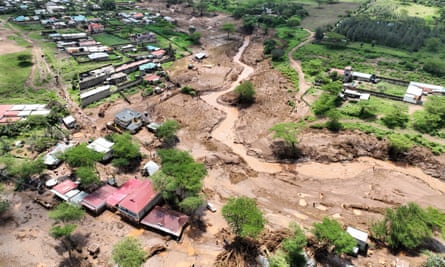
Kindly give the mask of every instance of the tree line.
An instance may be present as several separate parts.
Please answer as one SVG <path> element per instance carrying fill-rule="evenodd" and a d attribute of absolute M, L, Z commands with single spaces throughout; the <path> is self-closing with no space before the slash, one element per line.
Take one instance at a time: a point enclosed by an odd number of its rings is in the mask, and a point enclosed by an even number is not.
<path fill-rule="evenodd" d="M 441 35 L 439 28 L 431 28 L 425 25 L 424 20 L 417 18 L 410 18 L 403 21 L 379 20 L 363 17 L 352 17 L 343 20 L 338 24 L 335 31 L 346 36 L 350 41 L 364 42 L 383 45 L 390 47 L 406 49 L 413 51 L 417 51 L 425 44 L 425 40 L 429 38 L 438 37 L 445 38 L 445 36 Z"/>

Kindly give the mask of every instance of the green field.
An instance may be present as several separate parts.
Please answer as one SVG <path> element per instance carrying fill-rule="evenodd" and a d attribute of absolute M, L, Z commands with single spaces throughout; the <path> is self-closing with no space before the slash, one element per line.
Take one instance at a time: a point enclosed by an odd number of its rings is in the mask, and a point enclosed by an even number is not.
<path fill-rule="evenodd" d="M 31 44 L 18 35 L 12 35 L 7 37 L 9 38 L 7 39 L 15 41 L 17 44 L 18 45 L 23 47 L 27 47 L 27 46 L 31 45 Z"/>
<path fill-rule="evenodd" d="M 93 37 L 96 41 L 100 42 L 104 45 L 110 46 L 129 43 L 129 40 L 123 39 L 117 36 L 111 34 L 105 33 L 101 33 L 93 36 Z"/>
<path fill-rule="evenodd" d="M 46 103 L 50 100 L 55 98 L 55 94 L 53 91 L 43 90 L 33 90 L 25 87 L 24 85 L 30 75 L 32 64 L 21 62 L 18 57 L 22 55 L 31 55 L 29 51 L 24 51 L 26 52 L 13 53 L 0 56 L 0 68 L 3 70 L 0 73 L 0 95 L 1 103 L 28 103 L 33 102 Z"/>

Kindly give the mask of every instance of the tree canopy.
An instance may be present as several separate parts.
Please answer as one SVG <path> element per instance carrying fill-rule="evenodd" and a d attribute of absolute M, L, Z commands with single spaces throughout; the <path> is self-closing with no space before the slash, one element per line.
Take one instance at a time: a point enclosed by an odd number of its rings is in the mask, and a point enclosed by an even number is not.
<path fill-rule="evenodd" d="M 282 244 L 282 248 L 276 252 L 276 256 L 274 256 L 275 259 L 271 262 L 274 262 L 271 267 L 292 266 L 297 267 L 301 267 L 306 266 L 306 261 L 304 255 L 303 248 L 306 246 L 307 242 L 305 234 L 299 225 L 295 223 L 291 223 L 290 228 L 292 232 L 291 236 L 283 240 Z"/>
<path fill-rule="evenodd" d="M 113 157 L 112 164 L 117 167 L 123 170 L 131 170 L 139 165 L 142 156 L 139 150 L 139 146 L 133 142 L 132 137 L 129 133 L 125 133 L 121 134 L 114 134 L 110 137 L 114 143 L 112 148 L 113 152 Z"/>
<path fill-rule="evenodd" d="M 245 81 L 243 82 L 235 88 L 235 91 L 238 95 L 238 99 L 239 103 L 246 104 L 250 104 L 254 102 L 255 98 L 256 92 L 252 83 L 253 82 L 247 81 Z"/>
<path fill-rule="evenodd" d="M 436 209 L 432 208 L 423 209 L 413 202 L 403 205 L 395 209 L 387 209 L 383 220 L 374 224 L 371 228 L 371 232 L 374 238 L 384 241 L 392 248 L 402 248 L 413 249 L 419 246 L 425 238 L 431 237 L 433 229 L 443 231 L 445 226 L 445 214 Z"/>
<path fill-rule="evenodd" d="M 225 219 L 235 234 L 240 237 L 248 237 L 255 238 L 261 233 L 263 229 L 265 224 L 265 220 L 261 211 L 257 206 L 255 200 L 245 197 L 239 197 L 237 198 L 230 198 L 227 203 L 223 206 L 222 210 L 222 214 Z"/>
<path fill-rule="evenodd" d="M 299 133 L 303 130 L 305 126 L 305 122 L 297 122 L 299 123 L 292 122 L 288 122 L 286 123 L 279 123 L 275 125 L 269 129 L 270 132 L 274 132 L 273 138 L 276 139 L 278 138 L 283 140 L 287 143 L 286 144 L 294 148 L 298 141 L 297 137 Z"/>
<path fill-rule="evenodd" d="M 230 39 L 230 34 L 234 32 L 235 32 L 236 29 L 234 24 L 230 23 L 225 23 L 221 26 L 221 30 L 225 32 L 227 32 L 227 39 Z"/>
<path fill-rule="evenodd" d="M 162 140 L 164 143 L 168 145 L 173 144 L 176 138 L 176 134 L 180 127 L 179 123 L 175 120 L 166 120 L 157 130 L 155 134 L 158 138 Z"/>
<path fill-rule="evenodd" d="M 326 217 L 324 217 L 321 223 L 314 223 L 313 226 L 314 227 L 312 231 L 318 240 L 324 243 L 327 247 L 333 245 L 335 253 L 351 253 L 356 245 L 357 245 L 357 241 L 343 229 L 339 222 L 333 219 L 332 220 Z"/>
<path fill-rule="evenodd" d="M 191 215 L 203 202 L 200 193 L 202 189 L 202 181 L 207 172 L 203 164 L 195 162 L 188 152 L 175 149 L 162 149 L 157 151 L 161 159 L 162 167 L 161 171 L 157 172 L 152 178 L 155 186 L 158 190 L 162 191 L 164 199 L 172 205 L 180 207 L 184 211 Z"/>
<path fill-rule="evenodd" d="M 127 237 L 114 245 L 112 252 L 112 257 L 115 263 L 116 263 L 121 267 L 137 267 L 141 266 L 147 257 L 147 253 L 143 249 L 141 245 L 138 240 L 132 237 Z"/>
<path fill-rule="evenodd" d="M 88 167 L 79 167 L 75 172 L 78 178 L 79 177 L 80 178 L 80 182 L 83 187 L 88 187 L 92 185 L 98 184 L 100 181 L 99 177 L 94 168 Z"/>
<path fill-rule="evenodd" d="M 93 167 L 95 163 L 95 162 L 99 161 L 103 158 L 103 154 L 97 152 L 93 150 L 88 148 L 86 144 L 78 144 L 80 145 L 70 148 L 65 151 L 63 155 L 61 155 L 61 158 L 65 160 L 71 168 L 82 167 L 80 166 L 87 167 Z"/>

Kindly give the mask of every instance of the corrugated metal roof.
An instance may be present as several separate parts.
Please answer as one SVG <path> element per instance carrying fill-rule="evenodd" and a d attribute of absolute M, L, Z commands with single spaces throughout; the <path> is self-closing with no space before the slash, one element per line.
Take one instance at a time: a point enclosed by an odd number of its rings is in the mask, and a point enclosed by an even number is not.
<path fill-rule="evenodd" d="M 106 203 L 106 199 L 111 195 L 118 190 L 118 189 L 109 185 L 104 185 L 89 195 L 84 198 L 80 203 L 82 205 L 86 207 L 91 210 L 95 211 L 102 208 Z"/>
<path fill-rule="evenodd" d="M 184 226 L 188 223 L 189 217 L 186 215 L 179 212 L 160 207 L 161 206 L 156 206 L 141 220 L 141 224 L 145 225 L 169 234 L 179 237 L 181 234 Z"/>
<path fill-rule="evenodd" d="M 142 181 L 135 178 L 132 178 L 125 183 L 117 190 L 107 197 L 106 201 L 107 205 L 111 207 L 115 207 L 118 204 L 126 197 L 136 188 L 142 183 Z"/>
<path fill-rule="evenodd" d="M 119 207 L 135 213 L 137 214 L 145 208 L 159 193 L 155 191 L 151 180 L 146 179 L 142 180 L 141 184 L 132 192 L 119 203 Z"/>
<path fill-rule="evenodd" d="M 368 238 L 368 234 L 365 232 L 359 230 L 352 227 L 348 226 L 346 232 L 350 234 L 350 235 L 356 239 L 366 243 Z"/>
<path fill-rule="evenodd" d="M 52 191 L 54 191 L 58 192 L 58 193 L 63 195 L 72 190 L 76 188 L 77 188 L 78 185 L 72 181 L 68 179 L 69 180 L 66 180 L 53 187 Z"/>
<path fill-rule="evenodd" d="M 145 164 L 143 168 L 150 176 L 157 172 L 158 171 L 160 167 L 153 161 L 150 160 L 150 161 Z"/>

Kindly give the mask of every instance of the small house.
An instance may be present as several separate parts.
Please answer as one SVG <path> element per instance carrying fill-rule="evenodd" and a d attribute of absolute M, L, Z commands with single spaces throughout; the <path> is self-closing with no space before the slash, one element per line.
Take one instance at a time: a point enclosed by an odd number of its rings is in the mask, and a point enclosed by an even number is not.
<path fill-rule="evenodd" d="M 188 216 L 179 212 L 171 210 L 159 206 L 155 206 L 153 210 L 149 212 L 147 216 L 142 219 L 141 224 L 142 224 L 159 231 L 173 236 L 177 239 L 181 237 L 184 227 L 188 224 L 189 218 Z"/>
<path fill-rule="evenodd" d="M 126 108 L 121 111 L 115 115 L 115 119 L 114 120 L 116 124 L 120 127 L 129 131 L 133 134 L 137 132 L 142 126 L 142 119 L 141 121 L 142 114 L 139 112 L 129 109 Z"/>
<path fill-rule="evenodd" d="M 367 233 L 349 226 L 348 226 L 346 230 L 346 232 L 352 236 L 357 242 L 357 247 L 354 248 L 353 254 L 357 255 L 358 254 L 360 253 L 365 254 L 367 253 L 368 245 L 367 241 L 368 237 L 368 235 Z"/>
<path fill-rule="evenodd" d="M 68 116 L 62 119 L 63 122 L 65 126 L 69 129 L 74 128 L 76 124 L 76 122 L 75 118 L 71 115 Z"/>
<path fill-rule="evenodd" d="M 79 185 L 68 179 L 64 181 L 53 187 L 50 191 L 60 198 L 66 201 L 73 197 L 80 192 L 80 191 L 76 189 Z"/>
<path fill-rule="evenodd" d="M 147 45 L 146 48 L 148 51 L 155 51 L 160 50 L 160 48 L 155 46 L 149 45 Z"/>
<path fill-rule="evenodd" d="M 161 49 L 151 52 L 151 55 L 155 58 L 159 59 L 163 57 L 166 53 L 166 51 L 162 49 Z"/>
<path fill-rule="evenodd" d="M 150 84 L 156 84 L 160 82 L 160 76 L 159 76 L 155 74 L 148 74 L 150 75 L 146 75 L 143 77 L 144 81 L 148 82 Z"/>
<path fill-rule="evenodd" d="M 123 82 L 127 81 L 127 74 L 122 72 L 118 72 L 120 73 L 116 73 L 112 74 L 109 78 L 105 79 L 110 83 L 115 85 Z"/>
<path fill-rule="evenodd" d="M 410 83 L 404 95 L 403 100 L 403 101 L 414 104 L 420 104 L 422 103 L 421 99 L 423 94 L 423 89 L 414 85 Z"/>
<path fill-rule="evenodd" d="M 96 23 L 90 23 L 88 26 L 88 32 L 91 34 L 102 33 L 104 30 L 104 26 L 102 24 Z"/>
<path fill-rule="evenodd" d="M 87 147 L 88 148 L 104 155 L 102 159 L 104 161 L 111 159 L 112 155 L 112 147 L 114 144 L 114 143 L 109 141 L 104 138 L 100 137 L 92 142 L 93 143 L 88 144 Z"/>
<path fill-rule="evenodd" d="M 150 160 L 150 161 L 146 163 L 143 167 L 143 174 L 146 175 L 151 176 L 157 172 L 160 168 L 158 164 L 157 164 L 153 161 Z"/>
<path fill-rule="evenodd" d="M 143 75 L 147 73 L 150 73 L 158 69 L 159 68 L 159 64 L 155 64 L 155 63 L 150 62 L 139 66 L 139 70 L 142 76 Z"/>
<path fill-rule="evenodd" d="M 89 60 L 94 61 L 99 61 L 108 60 L 109 56 L 108 53 L 102 52 L 96 52 L 98 53 L 93 53 L 88 55 Z"/>
<path fill-rule="evenodd" d="M 131 221 L 135 222 L 139 222 L 147 212 L 153 208 L 161 199 L 161 194 L 155 191 L 151 180 L 147 179 L 142 180 L 141 184 L 118 204 L 118 209 L 121 215 Z"/>
<path fill-rule="evenodd" d="M 83 199 L 80 203 L 83 206 L 92 212 L 97 215 L 104 211 L 106 207 L 106 199 L 119 189 L 109 185 L 104 185 L 89 195 L 84 198 Z"/>
<path fill-rule="evenodd" d="M 44 164 L 50 168 L 53 168 L 58 166 L 62 161 L 60 158 L 61 154 L 63 154 L 65 151 L 73 146 L 73 144 L 58 143 L 53 149 L 44 156 L 43 161 L 44 159 Z"/>

